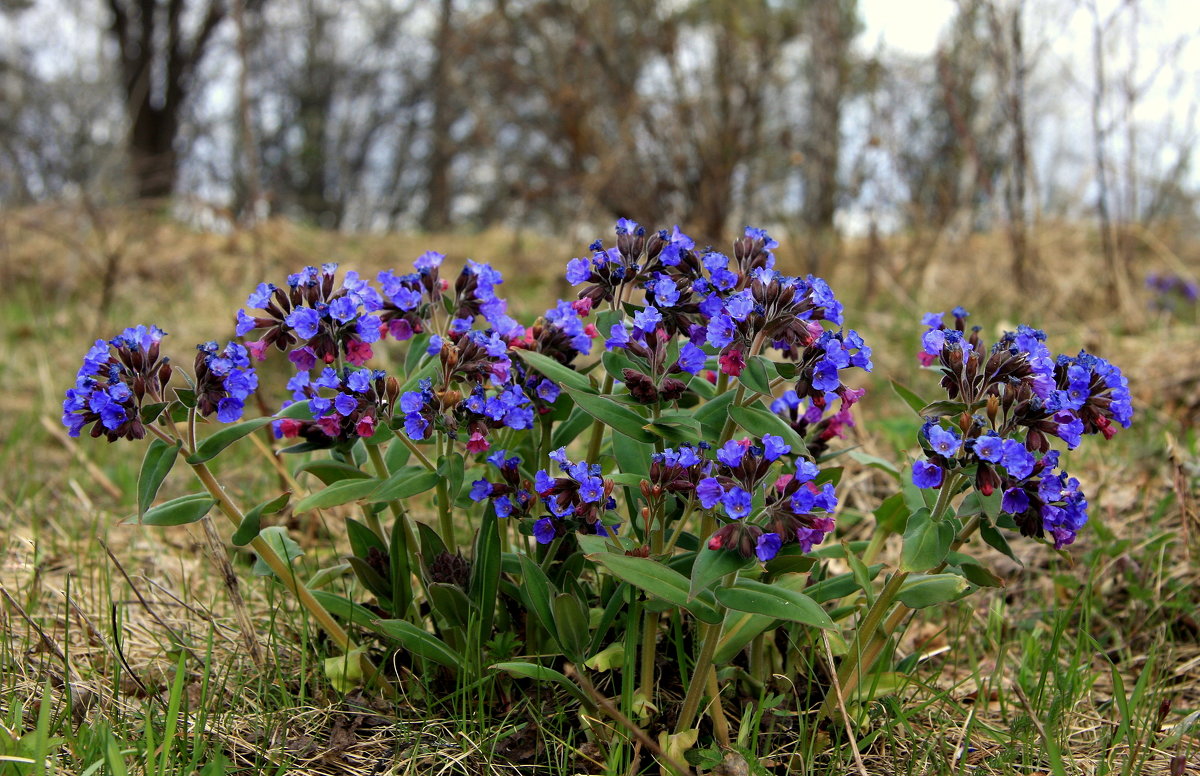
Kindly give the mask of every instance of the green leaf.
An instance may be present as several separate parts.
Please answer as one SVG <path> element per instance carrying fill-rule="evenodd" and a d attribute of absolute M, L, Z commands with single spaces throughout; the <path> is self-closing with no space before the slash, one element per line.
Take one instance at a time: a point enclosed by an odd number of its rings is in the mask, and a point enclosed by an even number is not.
<path fill-rule="evenodd" d="M 724 549 L 712 550 L 705 543 L 699 551 L 693 564 L 690 581 L 689 596 L 694 598 L 699 591 L 710 587 L 717 581 L 728 574 L 749 566 L 750 560 L 742 557 L 739 553 Z"/>
<path fill-rule="evenodd" d="M 981 538 L 990 546 L 999 551 L 1011 559 L 1020 563 L 1014 552 L 1004 536 L 997 527 L 986 520 L 980 522 L 979 530 Z"/>
<path fill-rule="evenodd" d="M 323 509 L 358 501 L 366 498 L 374 492 L 379 485 L 379 480 L 372 478 L 365 479 L 351 479 L 339 481 L 300 500 L 294 507 L 294 512 L 299 514 L 316 509 Z"/>
<path fill-rule="evenodd" d="M 471 619 L 471 602 L 461 588 L 457 584 L 432 582 L 426 586 L 432 610 L 439 618 L 444 627 L 466 627 Z"/>
<path fill-rule="evenodd" d="M 312 412 L 310 407 L 309 400 L 300 400 L 289 405 L 276 414 L 276 418 L 304 420 L 313 420 Z"/>
<path fill-rule="evenodd" d="M 164 527 L 188 524 L 198 521 L 206 515 L 217 502 L 206 493 L 179 497 L 150 508 L 141 517 L 135 516 L 126 519 L 124 524 L 138 524 Z"/>
<path fill-rule="evenodd" d="M 377 615 L 368 609 L 342 596 L 322 590 L 312 590 L 312 595 L 324 608 L 336 617 L 348 623 L 368 629 L 374 621 L 378 619 Z"/>
<path fill-rule="evenodd" d="M 560 593 L 554 597 L 552 608 L 555 626 L 559 643 L 568 659 L 577 663 L 582 662 L 586 659 L 590 633 L 587 613 L 577 598 L 569 593 Z"/>
<path fill-rule="evenodd" d="M 955 533 L 953 526 L 947 521 L 933 521 L 930 517 L 928 510 L 923 508 L 910 516 L 906 527 L 900 565 L 901 570 L 907 572 L 928 570 L 941 563 L 945 558 L 954 539 Z"/>
<path fill-rule="evenodd" d="M 497 518 L 493 508 L 489 505 L 485 512 L 476 536 L 469 586 L 470 598 L 480 610 L 478 626 L 485 640 L 491 632 L 496 605 L 499 595 L 499 586 L 501 574 L 501 549 Z"/>
<path fill-rule="evenodd" d="M 140 417 L 144 425 L 153 424 L 168 406 L 171 402 L 158 402 L 143 405 L 140 411 Z"/>
<path fill-rule="evenodd" d="M 575 390 L 595 395 L 596 390 L 588 377 L 561 363 L 555 359 L 540 353 L 516 348 L 515 352 L 521 360 L 541 374 L 549 378 L 563 387 L 569 387 Z"/>
<path fill-rule="evenodd" d="M 689 593 L 690 583 L 687 577 L 652 559 L 612 553 L 596 553 L 587 556 L 589 560 L 601 564 L 617 577 L 657 598 L 687 609 L 701 621 L 714 625 L 722 620 L 722 614 L 703 595 L 691 600 Z"/>
<path fill-rule="evenodd" d="M 448 500 L 452 506 L 460 490 L 465 474 L 465 463 L 461 454 L 454 452 L 440 458 L 438 462 L 437 476 L 445 480 L 447 484 Z"/>
<path fill-rule="evenodd" d="M 386 480 L 381 483 L 364 498 L 372 503 L 389 502 L 408 498 L 428 491 L 435 487 L 439 479 L 439 475 L 426 469 L 422 466 L 407 466 L 396 470 Z"/>
<path fill-rule="evenodd" d="M 717 648 L 714 657 L 714 662 L 718 665 L 728 663 L 754 638 L 778 621 L 775 617 L 730 610 L 726 615 Z M 773 586 L 796 592 L 805 591 L 809 579 L 808 575 L 799 573 L 790 573 L 782 575 L 772 582 Z"/>
<path fill-rule="evenodd" d="M 155 437 L 148 446 L 139 472 L 137 485 L 138 505 L 138 519 L 142 519 L 154 500 L 162 483 L 172 468 L 183 442 L 169 444 Z"/>
<path fill-rule="evenodd" d="M 203 440 L 192 455 L 186 461 L 190 464 L 197 464 L 209 461 L 227 447 L 240 439 L 272 422 L 274 417 L 264 417 L 247 421 L 226 427 Z"/>
<path fill-rule="evenodd" d="M 771 376 L 774 371 L 773 366 L 769 360 L 760 355 L 750 358 L 738 379 L 741 384 L 757 393 L 770 396 L 772 392 L 770 385 Z"/>
<path fill-rule="evenodd" d="M 939 417 L 960 415 L 964 412 L 968 412 L 971 410 L 966 403 L 943 400 L 930 403 L 921 408 L 919 414 L 924 417 Z"/>
<path fill-rule="evenodd" d="M 960 568 L 964 577 L 973 584 L 980 587 L 994 587 L 1001 588 L 1006 587 L 1005 581 L 985 567 L 976 560 L 965 555 L 963 559 L 957 559 L 952 562 Z"/>
<path fill-rule="evenodd" d="M 919 416 L 928 403 L 911 390 L 899 382 L 892 380 L 891 385 L 893 391 Z"/>
<path fill-rule="evenodd" d="M 553 585 L 537 563 L 527 555 L 521 553 L 519 557 L 522 579 L 519 589 L 528 610 L 532 612 L 547 632 L 556 638 L 551 602 L 556 591 Z"/>
<path fill-rule="evenodd" d="M 903 493 L 896 493 L 884 500 L 873 512 L 878 529 L 887 531 L 894 534 L 902 533 L 907 526 L 909 513 Z"/>
<path fill-rule="evenodd" d="M 370 550 L 374 548 L 386 556 L 388 551 L 387 547 L 382 538 L 364 524 L 354 519 L 346 519 L 347 536 L 353 555 L 364 560 L 368 557 Z"/>
<path fill-rule="evenodd" d="M 370 478 L 369 474 L 352 465 L 341 461 L 326 458 L 307 462 L 296 468 L 295 476 L 305 473 L 312 474 L 327 486 L 340 481 L 350 479 L 363 479 Z"/>
<path fill-rule="evenodd" d="M 749 432 L 754 436 L 759 437 L 769 434 L 782 437 L 791 447 L 792 454 L 804 455 L 807 451 L 807 447 L 804 441 L 794 429 L 785 421 L 777 415 L 759 407 L 734 406 L 729 409 L 729 414 L 737 425 Z"/>
<path fill-rule="evenodd" d="M 714 440 L 718 439 L 728 416 L 729 410 L 736 395 L 734 391 L 728 391 L 708 401 L 694 413 L 695 418 L 700 422 L 704 438 Z"/>
<path fill-rule="evenodd" d="M 932 575 L 914 575 L 904 582 L 898 595 L 901 602 L 910 608 L 917 609 L 944 603 L 955 600 L 968 590 L 970 586 L 965 578 L 951 573 L 941 573 Z"/>
<path fill-rule="evenodd" d="M 802 593 L 777 586 L 746 579 L 738 579 L 733 587 L 719 587 L 716 592 L 717 601 L 730 609 L 803 624 L 819 628 L 834 628 L 834 623 L 827 613 L 812 599 Z"/>
<path fill-rule="evenodd" d="M 551 448 L 555 449 L 565 446 L 575 439 L 581 436 L 593 423 L 594 419 L 581 408 L 575 407 L 566 421 L 556 424 L 552 435 Z"/>
<path fill-rule="evenodd" d="M 260 536 L 289 567 L 293 560 L 304 555 L 304 551 L 289 535 L 286 528 L 282 526 L 270 526 L 261 531 Z M 259 576 L 269 576 L 274 572 L 261 558 L 257 558 L 253 568 L 253 573 Z"/>
<path fill-rule="evenodd" d="M 257 505 L 246 512 L 242 521 L 231 538 L 231 543 L 237 546 L 244 546 L 250 543 L 260 532 L 261 517 L 266 514 L 277 513 L 285 507 L 291 497 L 291 492 L 285 492 L 274 499 Z"/>
<path fill-rule="evenodd" d="M 885 459 L 862 452 L 858 450 L 852 450 L 847 453 L 852 459 L 864 465 L 881 470 L 891 475 L 898 480 L 901 479 L 901 473 L 894 463 Z"/>
<path fill-rule="evenodd" d="M 372 626 L 375 631 L 399 644 L 412 653 L 448 668 L 455 670 L 465 664 L 465 659 L 461 654 L 452 649 L 442 640 L 430 633 L 404 620 L 393 619 L 391 620 L 375 620 Z"/>
<path fill-rule="evenodd" d="M 805 593 L 816 602 L 823 603 L 843 598 L 853 593 L 858 587 L 858 583 L 852 572 L 846 572 L 814 584 L 805 589 Z M 868 579 L 873 580 L 883 568 L 883 564 L 874 564 L 868 567 Z"/>
<path fill-rule="evenodd" d="M 644 428 L 647 424 L 648 420 L 632 410 L 605 397 L 578 391 L 567 386 L 566 390 L 579 407 L 596 419 L 615 430 L 637 441 L 648 443 L 653 443 L 656 437 Z"/>
<path fill-rule="evenodd" d="M 403 617 L 408 611 L 413 599 L 413 586 L 412 573 L 407 546 L 408 538 L 403 519 L 398 517 L 392 524 L 389 558 L 390 565 L 389 569 L 392 586 L 391 598 L 394 616 Z"/>
<path fill-rule="evenodd" d="M 552 682 L 561 686 L 586 709 L 594 712 L 596 707 L 593 701 L 585 695 L 579 687 L 562 673 L 550 668 L 531 663 L 515 661 L 499 663 L 489 666 L 493 670 L 503 671 L 517 677 L 530 679 L 543 682 Z"/>

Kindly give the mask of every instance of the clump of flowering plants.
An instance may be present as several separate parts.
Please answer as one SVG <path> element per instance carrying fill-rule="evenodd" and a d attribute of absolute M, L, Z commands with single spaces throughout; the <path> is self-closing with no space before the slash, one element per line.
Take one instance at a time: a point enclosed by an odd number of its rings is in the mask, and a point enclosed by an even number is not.
<path fill-rule="evenodd" d="M 363 681 L 392 696 L 399 681 L 432 693 L 481 687 L 507 698 L 516 680 L 555 682 L 580 703 L 584 732 L 624 771 L 631 752 L 601 717 L 661 733 L 655 753 L 665 767 L 681 770 L 682 753 L 699 742 L 701 709 L 716 743 L 731 742 L 722 699 L 802 671 L 840 644 L 841 664 L 803 679 L 819 691 L 810 710 L 826 718 L 862 697 L 856 690 L 882 657 L 891 637 L 913 609 L 945 603 L 1000 580 L 965 549 L 974 536 L 1012 556 L 1006 533 L 1067 548 L 1087 521 L 1087 502 L 1079 482 L 1063 471 L 1066 454 L 1090 434 L 1109 438 L 1133 416 L 1126 381 L 1116 367 L 1094 355 L 1053 356 L 1041 331 L 1022 326 L 987 347 L 963 310 L 926 316 L 920 363 L 939 376 L 946 398 L 928 403 L 900 385 L 895 389 L 924 419 L 916 441 L 923 453 L 906 474 L 885 461 L 902 490 L 879 504 L 875 533 L 865 547 L 837 543 L 840 475 L 838 443 L 855 424 L 856 374 L 872 371 L 871 352 L 825 280 L 781 273 L 769 234 L 749 227 L 728 254 L 698 247 L 680 230 L 653 232 L 622 218 L 611 246 L 598 240 L 565 267 L 577 298 L 560 301 L 527 326 L 510 316 L 499 271 L 472 260 L 455 276 L 442 277 L 444 255 L 426 252 L 408 272 L 382 271 L 374 282 L 328 264 L 257 285 L 232 321 L 236 340 L 199 344 L 190 374 L 164 357 L 164 331 L 143 325 L 92 345 L 63 404 L 63 421 L 72 435 L 149 441 L 139 481 L 137 522 L 172 526 L 205 519 L 214 506 L 231 522 L 231 544 L 249 548 L 347 656 L 326 665 L 339 687 Z M 219 482 L 209 462 L 255 431 L 274 436 L 271 464 L 297 489 L 248 508 Z M 343 558 L 304 581 L 294 562 L 303 551 L 271 515 L 287 509 L 300 518 L 328 509 L 345 519 Z M 180 457 L 194 471 L 202 491 L 155 505 L 158 489 Z M 256 365 L 273 358 L 289 366 L 286 386 L 260 386 Z M 878 587 L 884 539 L 903 535 L 902 555 Z M 243 420 L 252 406 L 278 406 L 274 414 Z M 323 589 L 341 577 L 340 595 Z"/>

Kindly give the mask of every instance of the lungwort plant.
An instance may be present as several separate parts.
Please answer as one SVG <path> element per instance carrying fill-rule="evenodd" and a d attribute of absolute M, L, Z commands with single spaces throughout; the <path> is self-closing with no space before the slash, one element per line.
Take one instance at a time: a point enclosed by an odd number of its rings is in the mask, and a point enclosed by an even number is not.
<path fill-rule="evenodd" d="M 255 288 L 235 320 L 235 341 L 200 343 L 190 373 L 163 356 L 163 330 L 141 325 L 92 346 L 64 403 L 63 421 L 72 435 L 149 441 L 138 484 L 136 523 L 162 527 L 207 520 L 213 508 L 229 522 L 230 543 L 255 554 L 258 570 L 288 590 L 344 655 L 326 665 L 337 687 L 366 683 L 384 693 L 471 705 L 484 714 L 536 683 L 551 683 L 579 706 L 576 735 L 589 738 L 613 768 L 628 768 L 630 732 L 651 743 L 663 766 L 679 769 L 686 750 L 751 739 L 767 689 L 782 676 L 795 689 L 795 712 L 814 723 L 836 721 L 894 683 L 893 637 L 914 610 L 954 601 L 1000 580 L 970 549 L 980 541 L 1012 557 L 1015 534 L 1064 549 L 1088 520 L 1081 484 L 1064 471 L 1065 453 L 1091 434 L 1109 438 L 1131 420 L 1130 396 L 1120 370 L 1095 355 L 1054 356 L 1039 331 L 1022 325 L 988 346 L 962 310 L 926 316 L 920 359 L 944 393 L 936 402 L 894 386 L 923 421 L 917 441 L 925 454 L 907 469 L 873 460 L 896 477 L 897 493 L 878 504 L 870 542 L 837 543 L 839 445 L 865 392 L 846 383 L 872 367 L 870 347 L 845 323 L 843 306 L 823 279 L 781 274 L 767 232 L 749 228 L 728 254 L 700 249 L 678 229 L 654 233 L 621 219 L 612 245 L 597 241 L 565 267 L 578 298 L 559 302 L 529 326 L 510 317 L 496 269 L 470 260 L 454 278 L 443 277 L 443 255 L 426 252 L 409 273 L 381 272 L 374 282 L 325 264 Z M 218 481 L 212 462 L 256 432 L 277 439 L 269 465 L 309 492 L 284 492 L 252 505 Z M 344 518 L 345 554 L 305 579 L 296 560 L 304 552 L 282 524 L 284 511 L 303 521 L 326 509 Z M 181 459 L 200 483 L 196 493 L 156 504 L 158 488 Z M 287 386 L 260 386 L 255 365 L 272 358 L 290 363 Z M 731 732 L 727 716 L 748 698 L 759 708 Z M 900 558 L 879 558 L 890 535 L 904 538 Z M 279 411 L 245 421 L 254 404 Z"/>

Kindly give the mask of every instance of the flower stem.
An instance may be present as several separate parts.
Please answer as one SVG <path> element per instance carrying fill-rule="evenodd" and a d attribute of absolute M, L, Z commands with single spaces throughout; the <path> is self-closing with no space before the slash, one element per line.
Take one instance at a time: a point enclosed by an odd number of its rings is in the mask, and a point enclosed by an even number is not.
<path fill-rule="evenodd" d="M 690 730 L 697 716 L 701 699 L 708 687 L 707 674 L 712 667 L 712 662 L 721 633 L 723 622 L 715 624 L 705 624 L 703 629 L 701 650 L 698 656 L 680 714 L 673 733 L 677 734 Z M 717 705 L 717 713 L 721 713 L 719 695 L 714 699 Z"/>
<path fill-rule="evenodd" d="M 250 543 L 256 553 L 326 632 L 344 654 L 352 654 L 358 647 L 341 626 L 304 585 L 300 584 L 292 567 L 260 536 L 256 536 Z M 240 527 L 244 519 L 244 513 L 219 483 L 205 463 L 191 464 L 191 468 L 235 528 Z M 365 654 L 359 653 L 359 661 L 361 670 L 366 679 L 374 684 L 389 698 L 398 697 L 395 689 Z"/>
<path fill-rule="evenodd" d="M 847 657 L 838 670 L 837 677 L 843 696 L 848 697 L 856 688 L 863 674 L 872 668 L 891 635 L 911 610 L 901 603 L 888 615 L 910 573 L 905 571 L 897 571 L 888 580 L 858 629 Z M 956 475 L 944 482 L 931 513 L 931 519 L 939 520 L 949 505 L 962 479 Z M 979 526 L 979 517 L 975 516 L 964 525 L 951 545 L 951 551 L 955 551 L 965 543 Z M 820 717 L 830 717 L 836 709 L 836 694 L 831 692 L 826 697 L 820 711 Z M 927 573 L 941 573 L 949 564 L 944 561 Z"/>
<path fill-rule="evenodd" d="M 595 463 L 599 456 L 599 452 L 603 436 L 603 430 L 605 426 L 601 420 L 597 418 L 594 421 L 591 428 L 591 434 L 585 460 L 590 463 Z M 601 395 L 606 395 L 611 393 L 614 381 L 611 374 L 606 374 L 604 382 L 601 391 Z"/>

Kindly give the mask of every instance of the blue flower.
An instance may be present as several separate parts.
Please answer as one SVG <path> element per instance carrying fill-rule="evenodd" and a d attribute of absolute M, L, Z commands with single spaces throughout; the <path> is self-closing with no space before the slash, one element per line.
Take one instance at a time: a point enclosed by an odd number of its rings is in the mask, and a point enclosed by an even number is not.
<path fill-rule="evenodd" d="M 244 410 L 244 402 L 240 399 L 231 396 L 220 399 L 218 402 L 216 415 L 219 422 L 226 423 L 230 423 L 235 422 L 241 418 Z"/>
<path fill-rule="evenodd" d="M 973 448 L 976 457 L 981 460 L 993 463 L 999 463 L 1001 459 L 1003 439 L 993 431 L 989 433 L 976 439 Z"/>
<path fill-rule="evenodd" d="M 730 440 L 718 450 L 716 458 L 723 464 L 731 469 L 739 466 L 747 450 L 748 445 L 738 441 Z"/>
<path fill-rule="evenodd" d="M 537 385 L 536 392 L 539 398 L 548 403 L 554 403 L 561 393 L 561 389 L 554 383 L 548 379 L 544 379 Z"/>
<path fill-rule="evenodd" d="M 426 349 L 426 353 L 431 356 L 439 354 L 443 346 L 443 341 L 441 337 L 435 334 L 430 339 Z"/>
<path fill-rule="evenodd" d="M 961 442 L 957 434 L 951 430 L 947 430 L 938 425 L 928 427 L 927 437 L 933 450 L 940 455 L 948 458 L 954 456 L 960 448 Z"/>
<path fill-rule="evenodd" d="M 675 282 L 669 276 L 663 275 L 658 275 L 656 279 L 649 284 L 649 288 L 654 295 L 655 305 L 663 307 L 672 307 L 678 303 L 679 299 L 679 293 Z"/>
<path fill-rule="evenodd" d="M 782 538 L 777 534 L 772 532 L 768 532 L 763 534 L 758 538 L 756 546 L 756 555 L 759 560 L 764 563 L 774 558 L 778 553 L 782 545 Z"/>
<path fill-rule="evenodd" d="M 1033 456 L 1022 443 L 1014 439 L 1005 439 L 1002 448 L 1001 464 L 1009 475 L 1017 479 L 1024 479 L 1030 475 L 1036 462 Z"/>
<path fill-rule="evenodd" d="M 581 483 L 579 493 L 582 500 L 587 503 L 594 503 L 600 501 L 603 496 L 603 481 L 600 477 L 592 476 L 587 478 Z"/>
<path fill-rule="evenodd" d="M 725 310 L 732 319 L 736 321 L 743 321 L 754 311 L 755 303 L 752 295 L 748 288 L 727 298 L 724 303 Z"/>
<path fill-rule="evenodd" d="M 550 544 L 556 537 L 557 531 L 551 518 L 545 516 L 534 523 L 533 534 L 538 543 L 543 545 Z"/>
<path fill-rule="evenodd" d="M 721 503 L 729 517 L 736 519 L 744 517 L 750 513 L 753 499 L 752 494 L 742 488 L 734 486 L 721 499 Z"/>
<path fill-rule="evenodd" d="M 724 490 L 717 479 L 709 477 L 704 479 L 699 482 L 696 488 L 696 495 L 704 509 L 711 509 L 720 501 L 724 494 Z"/>
<path fill-rule="evenodd" d="M 1006 513 L 1016 515 L 1022 514 L 1029 508 L 1029 500 L 1028 496 L 1023 489 L 1014 487 L 1009 489 L 1004 492 L 1001 506 L 1002 511 Z"/>
<path fill-rule="evenodd" d="M 573 285 L 577 285 L 588 281 L 592 273 L 589 261 L 585 258 L 575 258 L 568 262 L 566 276 L 567 281 Z"/>
<path fill-rule="evenodd" d="M 285 322 L 294 329 L 302 339 L 311 339 L 318 334 L 321 315 L 313 308 L 301 307 L 296 309 L 286 317 Z"/>
<path fill-rule="evenodd" d="M 340 323 L 347 323 L 355 318 L 358 312 L 358 305 L 355 299 L 348 295 L 339 297 L 329 304 L 329 313 L 332 318 Z"/>
<path fill-rule="evenodd" d="M 791 452 L 791 447 L 780 437 L 769 434 L 767 434 L 762 437 L 764 457 L 767 461 L 775 461 L 783 455 Z"/>
<path fill-rule="evenodd" d="M 633 320 L 633 324 L 636 330 L 647 333 L 653 332 L 662 321 L 662 317 L 659 311 L 653 306 L 647 306 L 636 313 Z"/>
<path fill-rule="evenodd" d="M 937 465 L 924 461 L 914 461 L 912 468 L 912 481 L 918 488 L 937 488 L 942 484 L 943 474 L 943 470 Z"/>
<path fill-rule="evenodd" d="M 711 319 L 707 327 L 706 338 L 707 344 L 718 349 L 722 349 L 732 343 L 735 332 L 733 320 L 726 314 L 721 314 Z"/>
<path fill-rule="evenodd" d="M 411 413 L 405 416 L 404 429 L 406 434 L 410 439 L 418 441 L 425 438 L 429 423 L 418 413 Z"/>
<path fill-rule="evenodd" d="M 339 393 L 334 400 L 334 407 L 340 416 L 348 416 L 358 408 L 358 400 L 349 394 L 343 393 Z"/>
<path fill-rule="evenodd" d="M 610 330 L 610 335 L 605 344 L 607 350 L 623 348 L 629 344 L 630 338 L 624 324 L 620 322 L 613 324 Z"/>
<path fill-rule="evenodd" d="M 707 357 L 703 350 L 689 341 L 684 343 L 681 347 L 678 361 L 678 365 L 681 370 L 690 374 L 697 374 L 705 365 Z"/>
<path fill-rule="evenodd" d="M 351 372 L 347 379 L 347 386 L 353 391 L 357 393 L 367 392 L 370 388 L 373 375 L 369 370 L 356 370 Z"/>
<path fill-rule="evenodd" d="M 485 479 L 473 481 L 469 496 L 473 501 L 478 502 L 486 499 L 490 497 L 492 492 L 492 484 Z"/>

